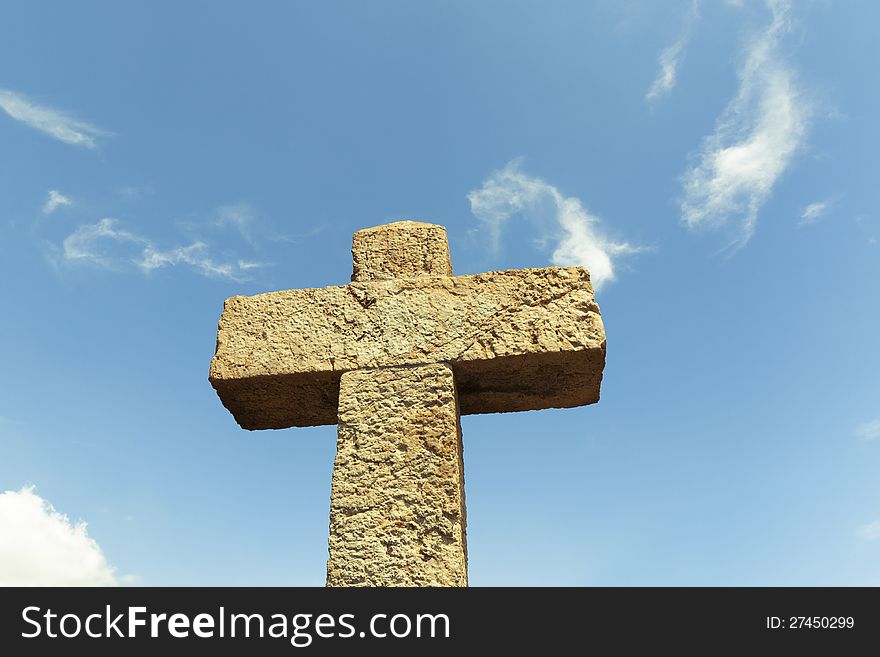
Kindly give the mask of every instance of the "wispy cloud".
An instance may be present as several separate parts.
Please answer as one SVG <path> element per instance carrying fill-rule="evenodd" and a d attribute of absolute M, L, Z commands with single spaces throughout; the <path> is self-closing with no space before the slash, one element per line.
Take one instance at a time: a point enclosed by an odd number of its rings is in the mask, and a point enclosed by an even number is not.
<path fill-rule="evenodd" d="M 880 419 L 874 419 L 860 424 L 855 428 L 855 433 L 858 438 L 865 441 L 871 441 L 880 439 Z"/>
<path fill-rule="evenodd" d="M 97 542 L 89 536 L 85 522 L 72 524 L 66 515 L 59 513 L 51 504 L 36 493 L 33 487 L 26 487 L 16 491 L 6 491 L 0 494 L 0 586 L 114 586 L 120 583 Z"/>
<path fill-rule="evenodd" d="M 141 199 L 150 194 L 149 188 L 147 188 L 131 185 L 123 185 L 115 189 L 115 193 L 121 198 L 132 201 L 136 201 Z"/>
<path fill-rule="evenodd" d="M 252 245 L 255 241 L 251 230 L 255 220 L 255 213 L 252 207 L 248 203 L 242 202 L 230 205 L 224 205 L 217 208 L 216 215 L 216 226 L 223 228 L 230 227 L 236 229 L 242 237 Z"/>
<path fill-rule="evenodd" d="M 96 147 L 96 137 L 109 135 L 110 133 L 83 121 L 75 119 L 60 111 L 38 104 L 24 95 L 14 91 L 0 88 L 0 107 L 11 117 L 30 127 L 46 134 L 65 143 L 92 149 Z"/>
<path fill-rule="evenodd" d="M 168 267 L 187 266 L 199 273 L 209 277 L 242 280 L 247 278 L 247 271 L 263 265 L 239 260 L 225 261 L 212 254 L 207 244 L 199 240 L 187 245 L 161 249 L 148 238 L 120 227 L 117 219 L 104 218 L 96 223 L 81 225 L 62 242 L 62 260 L 67 264 L 85 263 L 113 270 L 120 270 L 133 266 L 145 273 Z"/>
<path fill-rule="evenodd" d="M 870 542 L 871 541 L 880 540 L 880 521 L 872 521 L 857 528 L 857 535 L 861 540 Z"/>
<path fill-rule="evenodd" d="M 112 269 L 118 267 L 120 258 L 118 246 L 123 246 L 137 250 L 145 247 L 149 242 L 140 235 L 118 228 L 119 222 L 113 218 L 104 218 L 93 224 L 84 224 L 77 227 L 74 232 L 64 239 L 62 244 L 64 261 L 71 263 L 89 263 Z M 133 259 L 130 255 L 126 259 Z"/>
<path fill-rule="evenodd" d="M 204 242 L 198 241 L 190 245 L 178 247 L 163 251 L 157 249 L 151 245 L 146 246 L 141 257 L 136 264 L 145 272 L 170 266 L 187 265 L 204 275 L 217 278 L 226 278 L 234 280 L 242 280 L 244 273 L 249 270 L 263 266 L 262 263 L 253 263 L 240 260 L 229 262 L 218 261 L 210 256 L 208 247 Z"/>
<path fill-rule="evenodd" d="M 804 209 L 801 215 L 799 225 L 805 225 L 817 222 L 828 210 L 831 206 L 831 201 L 822 201 L 808 204 Z"/>
<path fill-rule="evenodd" d="M 683 175 L 682 221 L 691 229 L 704 225 L 719 226 L 731 219 L 739 219 L 740 226 L 731 245 L 734 249 L 740 248 L 753 236 L 760 209 L 769 197 L 778 179 L 788 168 L 805 138 L 810 116 L 808 105 L 796 83 L 794 74 L 781 55 L 781 41 L 790 28 L 790 3 L 784 0 L 767 0 L 772 17 L 770 24 L 750 41 L 740 70 L 738 92 L 717 121 L 714 133 L 704 139 L 698 158 L 700 162 Z"/>
<path fill-rule="evenodd" d="M 683 58 L 685 49 L 691 37 L 694 25 L 699 17 L 699 0 L 692 0 L 691 6 L 685 17 L 683 26 L 678 38 L 673 44 L 662 50 L 658 60 L 660 68 L 657 76 L 650 87 L 645 98 L 648 103 L 654 102 L 671 91 L 676 84 L 678 68 Z"/>
<path fill-rule="evenodd" d="M 618 256 L 643 250 L 628 243 L 615 241 L 607 237 L 601 229 L 600 220 L 585 209 L 580 199 L 563 195 L 556 187 L 539 178 L 522 173 L 520 169 L 521 160 L 517 159 L 508 163 L 502 170 L 494 172 L 483 184 L 481 188 L 472 191 L 467 195 L 472 212 L 488 232 L 490 249 L 499 249 L 503 227 L 513 217 L 519 215 L 538 225 L 541 243 L 556 242 L 551 258 L 553 264 L 559 266 L 582 265 L 589 269 L 593 283 L 597 288 L 615 278 L 614 261 Z"/>
<path fill-rule="evenodd" d="M 49 190 L 47 199 L 42 210 L 44 214 L 48 215 L 55 211 L 59 207 L 72 205 L 72 202 L 70 198 L 62 194 L 56 190 Z"/>
<path fill-rule="evenodd" d="M 866 245 L 870 247 L 877 246 L 878 242 L 876 234 L 877 225 L 874 218 L 864 213 L 860 213 L 855 216 L 855 222 L 866 241 Z"/>

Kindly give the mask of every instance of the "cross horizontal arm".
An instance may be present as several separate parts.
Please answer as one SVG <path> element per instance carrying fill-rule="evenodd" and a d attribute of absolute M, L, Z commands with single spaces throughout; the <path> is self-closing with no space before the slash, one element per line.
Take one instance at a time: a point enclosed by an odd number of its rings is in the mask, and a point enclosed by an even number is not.
<path fill-rule="evenodd" d="M 244 429 L 263 429 L 336 423 L 340 375 L 354 369 L 438 363 L 448 363 L 455 373 L 462 414 L 484 413 L 578 406 L 597 402 L 605 357 L 605 332 L 586 269 L 550 267 L 496 272 L 465 276 L 429 276 L 357 282 L 344 286 L 283 291 L 227 299 L 219 324 L 217 346 L 209 377 L 222 402 Z"/>

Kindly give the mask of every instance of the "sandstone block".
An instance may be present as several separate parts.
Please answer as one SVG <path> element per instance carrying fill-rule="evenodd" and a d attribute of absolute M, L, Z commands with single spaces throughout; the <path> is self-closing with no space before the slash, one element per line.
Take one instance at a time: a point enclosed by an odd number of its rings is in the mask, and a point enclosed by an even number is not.
<path fill-rule="evenodd" d="M 431 275 L 452 276 L 452 269 L 446 231 L 443 226 L 415 221 L 402 221 L 357 231 L 354 235 L 352 247 L 353 265 L 352 281 L 365 281 Z"/>
<path fill-rule="evenodd" d="M 460 276 L 432 276 L 360 281 L 345 286 L 281 291 L 227 299 L 219 324 L 216 352 L 211 364 L 210 381 L 239 424 L 248 430 L 336 423 L 341 374 L 363 368 L 448 363 L 456 374 L 461 413 L 487 413 L 585 405 L 598 401 L 605 354 L 605 332 L 587 271 L 580 267 L 549 267 Z"/>
<path fill-rule="evenodd" d="M 453 370 L 443 364 L 427 365 L 355 370 L 342 374 L 340 383 L 338 440 L 331 492 L 328 586 L 467 586 L 466 528 L 461 434 Z"/>

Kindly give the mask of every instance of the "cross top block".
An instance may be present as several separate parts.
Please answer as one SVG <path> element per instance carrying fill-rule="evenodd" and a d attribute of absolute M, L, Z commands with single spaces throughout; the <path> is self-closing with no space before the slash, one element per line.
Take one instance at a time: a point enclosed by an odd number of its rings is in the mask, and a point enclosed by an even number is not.
<path fill-rule="evenodd" d="M 605 332 L 588 273 L 583 267 L 553 267 L 504 271 L 453 277 L 445 228 L 432 224 L 404 221 L 358 231 L 353 236 L 353 273 L 350 285 L 283 291 L 229 298 L 224 304 L 209 379 L 224 405 L 244 429 L 269 429 L 337 423 L 340 375 L 351 370 L 446 363 L 454 372 L 461 410 L 464 414 L 518 411 L 558 407 L 573 407 L 598 402 L 605 357 Z"/>
<path fill-rule="evenodd" d="M 436 276 L 453 276 L 446 231 L 443 226 L 415 221 L 400 221 L 358 231 L 354 234 L 352 247 L 353 265 L 352 282 L 383 280 L 401 277 Z"/>

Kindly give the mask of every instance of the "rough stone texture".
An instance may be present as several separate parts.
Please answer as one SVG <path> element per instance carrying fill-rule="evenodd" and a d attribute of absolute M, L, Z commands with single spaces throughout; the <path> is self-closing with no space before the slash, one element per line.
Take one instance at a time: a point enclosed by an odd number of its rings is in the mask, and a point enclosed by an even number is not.
<path fill-rule="evenodd" d="M 335 423 L 341 373 L 355 369 L 447 362 L 455 369 L 462 413 L 487 413 L 585 405 L 598 401 L 605 351 L 604 328 L 586 269 L 550 267 L 452 277 L 428 276 L 359 282 L 344 286 L 284 291 L 227 299 L 219 325 L 216 353 L 211 365 L 210 379 L 222 401 L 244 429 L 260 429 Z"/>
<path fill-rule="evenodd" d="M 354 235 L 352 247 L 353 265 L 352 281 L 386 280 L 394 278 L 430 275 L 451 276 L 452 272 L 446 230 L 440 225 L 411 221 L 402 221 L 357 231 Z"/>
<path fill-rule="evenodd" d="M 227 299 L 219 325 L 216 352 L 211 364 L 210 381 L 239 424 L 249 430 L 338 423 L 339 429 L 331 498 L 331 517 L 327 582 L 329 586 L 468 585 L 460 414 L 577 406 L 598 401 L 605 356 L 605 332 L 587 271 L 579 267 L 530 269 L 453 277 L 444 228 L 431 224 L 400 222 L 356 232 L 353 241 L 353 281 L 350 285 L 286 291 Z"/>
<path fill-rule="evenodd" d="M 330 510 L 330 532 L 327 586 L 467 586 L 466 529 L 461 435 L 453 372 L 446 364 L 354 370 L 341 375 L 337 455 L 334 466 Z"/>

